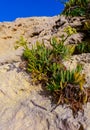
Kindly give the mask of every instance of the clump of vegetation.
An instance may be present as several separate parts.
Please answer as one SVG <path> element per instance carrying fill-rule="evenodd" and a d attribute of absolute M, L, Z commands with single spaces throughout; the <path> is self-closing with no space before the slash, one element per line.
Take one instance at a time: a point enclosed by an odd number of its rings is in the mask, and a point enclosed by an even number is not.
<path fill-rule="evenodd" d="M 65 47 L 64 43 L 66 40 L 67 39 L 63 39 L 59 41 L 58 42 L 56 38 L 52 38 L 51 41 L 50 45 L 52 46 L 52 53 L 54 58 L 58 60 L 62 59 L 60 60 L 65 59 L 69 58 L 73 53 L 75 48 L 75 47 L 71 45 L 66 45 Z"/>
<path fill-rule="evenodd" d="M 47 87 L 49 91 L 50 90 L 52 93 L 54 101 L 56 101 L 58 106 L 58 104 L 63 104 L 65 104 L 63 103 L 69 104 L 71 109 L 73 110 L 73 114 L 77 114 L 78 109 L 79 110 L 83 110 L 82 108 L 82 104 L 86 103 L 88 98 L 87 96 L 87 92 L 84 87 L 85 81 L 85 75 L 83 74 L 81 74 L 82 67 L 81 65 L 77 65 L 76 69 L 72 70 L 68 70 L 64 67 L 59 69 L 60 70 L 56 69 L 58 70 L 55 69 L 54 73 L 52 73 L 51 77 L 48 77 L 49 81 L 48 79 Z"/>
<path fill-rule="evenodd" d="M 88 53 L 90 53 L 90 44 L 86 42 L 80 42 L 82 43 L 78 43 L 75 47 L 74 55 L 75 54 Z"/>
<path fill-rule="evenodd" d="M 62 62 L 63 57 L 65 59 L 71 55 L 74 51 L 74 50 L 73 46 L 68 46 L 70 45 L 65 46 L 64 43 L 67 38 L 64 38 L 62 35 L 62 40 L 58 41 L 57 38 L 52 38 L 50 43 L 51 47 L 50 48 L 46 47 L 44 43 L 42 43 L 36 42 L 36 45 L 33 45 L 31 49 L 30 50 L 26 41 L 25 41 L 23 37 L 21 37 L 20 41 L 17 41 L 16 49 L 17 48 L 23 45 L 24 50 L 23 54 L 23 58 L 27 61 L 27 71 L 31 74 L 32 80 L 35 83 L 41 83 L 45 85 L 47 90 L 51 92 L 53 98 L 57 104 L 61 104 L 65 103 L 69 104 L 75 114 L 79 111 L 77 110 L 82 110 L 82 105 L 87 102 L 88 98 L 87 91 L 84 87 L 85 81 L 85 75 L 81 73 L 82 67 L 82 65 L 77 65 L 76 69 L 72 70 L 68 70 L 64 65 Z M 67 37 L 71 35 L 75 30 L 70 29 L 70 27 L 65 30 L 66 32 L 67 30 L 68 35 Z"/>
<path fill-rule="evenodd" d="M 63 14 L 67 15 L 68 16 L 85 16 L 86 14 L 86 8 L 88 4 L 89 2 L 90 4 L 90 0 L 70 0 L 67 2 L 65 2 L 65 11 L 64 9 Z"/>

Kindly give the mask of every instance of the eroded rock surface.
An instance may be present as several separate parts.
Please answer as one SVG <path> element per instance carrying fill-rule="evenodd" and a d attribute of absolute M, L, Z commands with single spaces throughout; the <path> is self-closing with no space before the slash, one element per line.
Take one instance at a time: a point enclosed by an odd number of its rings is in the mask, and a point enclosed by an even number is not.
<path fill-rule="evenodd" d="M 68 19 L 63 16 L 56 16 L 54 17 L 45 17 L 27 18 L 17 19 L 13 22 L 8 22 L 0 23 L 0 130 L 90 130 L 90 103 L 88 103 L 84 107 L 84 114 L 83 114 L 79 112 L 78 116 L 74 119 L 72 112 L 66 105 L 62 106 L 58 106 L 54 109 L 52 108 L 56 107 L 51 103 L 50 97 L 49 99 L 47 92 L 44 92 L 40 85 L 38 86 L 32 85 L 30 82 L 30 75 L 29 75 L 19 67 L 19 66 L 21 62 L 22 48 L 17 50 L 14 49 L 15 44 L 17 40 L 19 40 L 20 36 L 23 36 L 30 44 L 34 44 L 37 40 L 42 41 L 43 38 L 44 42 L 48 43 L 50 38 L 54 36 L 60 37 L 63 33 L 64 28 L 69 25 L 70 25 L 79 29 L 82 25 L 84 18 L 76 18 Z M 65 62 L 65 65 L 72 68 L 75 67 L 76 63 L 79 62 L 84 64 L 84 68 L 83 72 L 86 73 L 87 79 L 87 85 L 90 85 L 90 54 L 86 54 L 78 55 L 71 57 L 71 59 Z M 77 36 L 72 39 L 71 37 L 71 42 L 77 42 L 82 40 L 84 36 L 83 32 L 78 32 Z"/>

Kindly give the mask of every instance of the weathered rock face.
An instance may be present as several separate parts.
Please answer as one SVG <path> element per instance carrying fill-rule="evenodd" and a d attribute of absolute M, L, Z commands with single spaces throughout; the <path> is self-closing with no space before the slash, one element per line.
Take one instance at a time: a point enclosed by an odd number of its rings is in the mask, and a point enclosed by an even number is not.
<path fill-rule="evenodd" d="M 54 109 L 53 110 L 54 106 L 51 103 L 50 99 L 48 96 L 47 92 L 43 92 L 41 86 L 37 86 L 33 85 L 30 84 L 30 76 L 19 68 L 19 65 L 21 62 L 22 49 L 15 50 L 14 47 L 16 41 L 19 40 L 20 36 L 22 36 L 31 44 L 33 44 L 38 40 L 42 41 L 43 38 L 44 42 L 48 43 L 50 38 L 54 36 L 60 37 L 63 33 L 64 28 L 69 25 L 74 26 L 72 27 L 78 28 L 78 33 L 76 36 L 72 36 L 70 40 L 70 42 L 77 42 L 82 40 L 84 36 L 84 33 L 80 31 L 84 18 L 72 18 L 68 19 L 63 16 L 56 16 L 54 17 L 43 17 L 15 19 L 17 20 L 13 22 L 10 22 L 0 23 L 0 130 L 90 130 L 90 103 L 84 106 L 84 116 L 83 114 L 79 112 L 78 116 L 74 119 L 72 113 L 72 111 L 66 106 L 59 106 Z M 75 67 L 76 63 L 80 62 L 84 64 L 84 73 L 86 73 L 87 79 L 87 85 L 89 85 L 90 87 L 90 54 L 81 54 L 83 55 L 74 56 L 68 61 L 65 62 L 66 66 L 71 67 Z"/>

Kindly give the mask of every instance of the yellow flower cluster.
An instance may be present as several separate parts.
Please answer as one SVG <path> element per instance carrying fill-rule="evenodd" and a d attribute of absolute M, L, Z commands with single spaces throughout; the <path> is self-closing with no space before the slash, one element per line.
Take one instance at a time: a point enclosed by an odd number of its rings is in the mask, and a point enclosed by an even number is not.
<path fill-rule="evenodd" d="M 77 33 L 76 29 L 71 27 L 72 26 L 67 26 L 69 27 L 66 27 L 64 31 L 70 36 L 73 34 Z"/>

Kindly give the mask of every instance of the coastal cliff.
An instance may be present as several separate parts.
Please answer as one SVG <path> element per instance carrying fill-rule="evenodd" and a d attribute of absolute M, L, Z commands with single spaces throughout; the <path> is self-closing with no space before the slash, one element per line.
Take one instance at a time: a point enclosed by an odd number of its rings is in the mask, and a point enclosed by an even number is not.
<path fill-rule="evenodd" d="M 74 118 L 71 110 L 68 106 L 64 105 L 64 106 L 61 105 L 57 106 L 55 110 L 51 111 L 53 107 L 50 100 L 48 96 L 44 96 L 40 93 L 43 91 L 40 85 L 32 85 L 30 82 L 30 75 L 28 75 L 25 71 L 21 69 L 20 65 L 22 65 L 22 57 L 23 49 L 21 48 L 15 50 L 15 46 L 17 39 L 18 41 L 22 35 L 25 39 L 26 39 L 30 46 L 38 41 L 42 42 L 43 40 L 46 45 L 47 45 L 52 37 L 57 36 L 55 37 L 59 37 L 64 33 L 64 29 L 68 26 L 70 26 L 76 28 L 78 33 L 73 35 L 67 40 L 66 44 L 70 43 L 76 44 L 84 39 L 88 40 L 90 44 L 90 38 L 86 33 L 86 31 L 82 29 L 84 25 L 86 18 L 82 17 L 68 17 L 61 15 L 62 16 L 46 17 L 39 17 L 23 18 L 19 18 L 12 22 L 1 22 L 0 25 L 0 130 L 90 130 L 90 103 L 88 103 L 82 107 L 84 107 L 84 113 L 83 115 L 80 111 L 77 116 L 78 117 Z M 65 65 L 69 68 L 69 67 L 74 68 L 78 62 L 83 64 L 84 66 L 83 71 L 86 75 L 86 82 L 87 80 L 86 86 L 90 86 L 90 53 L 85 53 L 81 54 L 72 56 L 69 60 L 64 62 Z"/>

